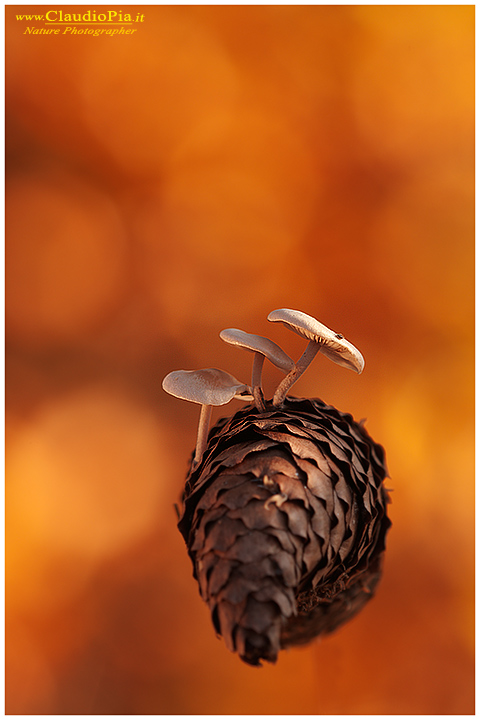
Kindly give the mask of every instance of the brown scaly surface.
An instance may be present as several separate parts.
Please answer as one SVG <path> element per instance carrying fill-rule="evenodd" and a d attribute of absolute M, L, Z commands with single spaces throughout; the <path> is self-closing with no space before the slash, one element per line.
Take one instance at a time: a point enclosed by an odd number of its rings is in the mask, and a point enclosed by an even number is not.
<path fill-rule="evenodd" d="M 380 579 L 386 532 L 391 524 L 385 512 L 389 500 L 383 481 L 387 475 L 383 448 L 372 440 L 360 422 L 317 399 L 288 398 L 281 409 L 269 404 L 262 414 L 250 404 L 231 417 L 222 419 L 210 431 L 208 447 L 198 467 L 187 478 L 183 499 L 183 512 L 178 525 L 187 545 L 202 597 L 209 606 L 216 633 L 222 635 L 228 648 L 250 665 L 259 665 L 261 659 L 275 663 L 279 649 L 308 642 L 318 635 L 330 633 L 352 617 L 370 600 Z"/>

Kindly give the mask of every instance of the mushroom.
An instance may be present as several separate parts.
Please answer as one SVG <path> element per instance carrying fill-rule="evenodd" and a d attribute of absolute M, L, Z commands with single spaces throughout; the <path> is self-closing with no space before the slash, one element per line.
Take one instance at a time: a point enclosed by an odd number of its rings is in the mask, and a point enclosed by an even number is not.
<path fill-rule="evenodd" d="M 288 391 L 305 371 L 319 350 L 335 363 L 353 370 L 360 374 L 364 367 L 364 358 L 356 347 L 349 342 L 339 333 L 334 332 L 311 316 L 297 310 L 283 308 L 272 311 L 268 316 L 268 320 L 274 322 L 281 322 L 288 328 L 309 340 L 307 347 L 293 369 L 282 381 L 275 392 L 273 400 L 274 406 L 280 406 L 283 402 Z"/>
<path fill-rule="evenodd" d="M 265 406 L 261 384 L 261 380 L 263 365 L 266 358 L 285 373 L 289 373 L 294 368 L 295 364 L 291 358 L 275 343 L 269 339 L 258 335 L 248 333 L 236 328 L 228 328 L 220 332 L 221 339 L 230 344 L 245 349 L 254 353 L 251 384 L 253 395 L 257 409 L 261 412 L 265 410 Z"/>
<path fill-rule="evenodd" d="M 248 394 L 249 387 L 238 380 L 233 376 L 222 370 L 214 368 L 207 368 L 198 370 L 179 370 L 171 372 L 163 379 L 162 386 L 166 392 L 178 398 L 201 404 L 195 452 L 193 462 L 193 468 L 199 463 L 206 448 L 208 436 L 212 407 L 226 404 L 234 398 L 245 400 L 253 400 L 252 396 Z"/>

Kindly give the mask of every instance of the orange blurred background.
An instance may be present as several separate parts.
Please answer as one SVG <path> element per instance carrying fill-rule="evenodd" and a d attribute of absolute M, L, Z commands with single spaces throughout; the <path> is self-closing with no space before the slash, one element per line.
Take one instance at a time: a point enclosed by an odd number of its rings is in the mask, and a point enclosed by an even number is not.
<path fill-rule="evenodd" d="M 48 5 L 6 6 L 7 215 L 6 248 L 7 397 L 6 420 L 7 496 L 7 709 L 10 714 L 473 714 L 473 522 L 474 65 L 474 6 L 120 6 L 123 12 L 144 13 L 144 21 L 132 36 L 32 35 L 16 15 L 47 12 Z M 199 595 L 174 512 L 195 438 L 198 407 L 165 395 L 160 381 L 170 370 L 218 366 L 248 383 L 252 356 L 222 343 L 217 333 L 229 326 L 271 337 L 296 359 L 305 348 L 300 337 L 266 321 L 267 313 L 278 307 L 299 308 L 346 335 L 366 356 L 365 372 L 359 377 L 319 357 L 297 386 L 295 394 L 317 396 L 360 419 L 387 451 L 393 500 L 384 579 L 374 601 L 356 619 L 328 639 L 282 653 L 277 664 L 259 670 L 243 665 L 216 637 Z M 281 376 L 271 365 L 263 371 L 269 396 Z M 66 12 L 83 12 L 95 6 L 54 6 Z M 239 408 L 235 402 L 214 417 Z"/>

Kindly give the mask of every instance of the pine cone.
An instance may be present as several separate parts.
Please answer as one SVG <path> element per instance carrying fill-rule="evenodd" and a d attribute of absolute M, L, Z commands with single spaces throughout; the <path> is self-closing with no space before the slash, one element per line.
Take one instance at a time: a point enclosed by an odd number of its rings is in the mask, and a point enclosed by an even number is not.
<path fill-rule="evenodd" d="M 280 409 L 268 402 L 263 413 L 250 404 L 229 418 L 222 419 L 211 429 L 207 448 L 200 463 L 188 474 L 183 499 L 183 512 L 178 525 L 187 545 L 202 596 L 208 605 L 216 632 L 224 637 L 227 647 L 251 665 L 260 665 L 260 659 L 275 663 L 280 649 L 306 643 L 317 636 L 331 632 L 355 615 L 372 596 L 380 579 L 386 532 L 391 524 L 385 512 L 389 497 L 382 483 L 387 475 L 383 450 L 354 419 L 317 399 L 288 398 Z"/>

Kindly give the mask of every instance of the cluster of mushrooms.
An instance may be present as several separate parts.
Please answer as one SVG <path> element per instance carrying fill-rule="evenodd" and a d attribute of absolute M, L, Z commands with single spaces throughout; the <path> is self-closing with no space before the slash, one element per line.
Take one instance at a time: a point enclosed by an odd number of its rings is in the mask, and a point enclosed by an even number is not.
<path fill-rule="evenodd" d="M 288 392 L 305 371 L 319 351 L 336 363 L 360 374 L 364 367 L 364 358 L 358 349 L 344 338 L 342 334 L 334 332 L 311 316 L 297 310 L 282 308 L 271 312 L 267 319 L 272 322 L 278 322 L 308 340 L 307 347 L 296 363 L 274 342 L 267 338 L 257 335 L 248 333 L 236 328 L 228 328 L 220 332 L 221 339 L 230 344 L 254 353 L 251 385 L 244 384 L 225 371 L 215 368 L 206 368 L 198 370 L 177 370 L 169 373 L 163 380 L 162 387 L 168 393 L 178 398 L 200 404 L 201 408 L 195 451 L 192 464 L 192 470 L 198 465 L 207 446 L 212 407 L 224 405 L 234 399 L 238 399 L 249 402 L 253 400 L 259 413 L 265 411 L 266 407 L 262 386 L 262 371 L 265 358 L 286 374 L 276 389 L 272 402 L 273 406 L 278 408 L 282 407 Z"/>

